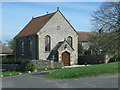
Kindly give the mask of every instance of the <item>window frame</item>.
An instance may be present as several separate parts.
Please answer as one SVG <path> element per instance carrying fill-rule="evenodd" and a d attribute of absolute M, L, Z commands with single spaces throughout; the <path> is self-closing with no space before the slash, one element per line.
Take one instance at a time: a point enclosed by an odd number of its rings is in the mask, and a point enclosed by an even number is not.
<path fill-rule="evenodd" d="M 31 38 L 28 40 L 29 46 L 29 52 L 31 56 L 32 54 L 32 52 L 33 42 Z"/>
<path fill-rule="evenodd" d="M 45 38 L 45 52 L 50 52 L 51 48 L 51 37 L 48 35 L 46 35 Z"/>
<path fill-rule="evenodd" d="M 70 44 L 71 48 L 73 44 L 73 40 L 72 36 L 68 36 L 67 38 L 67 42 Z"/>
<path fill-rule="evenodd" d="M 22 39 L 20 42 L 21 47 L 21 51 L 20 53 L 23 57 L 24 53 L 24 41 Z"/>

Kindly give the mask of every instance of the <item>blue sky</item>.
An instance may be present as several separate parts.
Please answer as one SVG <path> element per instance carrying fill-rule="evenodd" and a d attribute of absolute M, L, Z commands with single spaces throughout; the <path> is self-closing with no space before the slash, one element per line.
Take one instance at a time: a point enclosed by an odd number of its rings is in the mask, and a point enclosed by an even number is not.
<path fill-rule="evenodd" d="M 58 6 L 60 9 L 60 10 L 67 19 L 71 21 L 70 22 L 74 28 L 78 31 L 90 32 L 92 30 L 91 27 L 90 21 L 91 17 L 90 15 L 94 9 L 95 10 L 100 6 L 102 2 L 3 2 L 2 5 L 2 33 L 1 32 L 2 36 L 2 41 L 9 40 L 15 37 L 15 35 L 19 33 L 24 27 L 32 18 L 33 15 L 35 17 L 40 16 L 46 14 L 46 12 L 47 12 L 51 13 L 56 11 Z"/>

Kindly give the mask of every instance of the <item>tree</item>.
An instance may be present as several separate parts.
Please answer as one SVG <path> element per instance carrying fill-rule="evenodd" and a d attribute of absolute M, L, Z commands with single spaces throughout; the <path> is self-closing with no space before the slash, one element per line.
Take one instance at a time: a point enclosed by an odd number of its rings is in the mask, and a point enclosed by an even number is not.
<path fill-rule="evenodd" d="M 102 31 L 104 32 L 94 33 L 92 34 L 90 38 L 91 46 L 92 49 L 94 49 L 93 51 L 98 54 L 111 53 L 109 54 L 113 53 L 111 54 L 115 53 L 119 53 L 120 48 L 118 46 L 120 42 L 120 36 L 119 38 L 120 32 L 120 17 L 119 19 L 120 15 L 120 2 L 104 2 L 98 10 L 94 11 L 93 10 L 92 19 L 92 23 L 94 31 Z"/>
<path fill-rule="evenodd" d="M 107 32 L 111 31 L 115 31 L 113 32 L 120 30 L 120 17 L 119 19 L 120 15 L 120 2 L 104 2 L 98 10 L 94 11 L 93 12 L 92 16 L 93 20 L 92 18 L 92 23 L 95 29 L 100 30 L 102 27 L 102 30 L 107 31 L 105 32 L 109 31 Z"/>
<path fill-rule="evenodd" d="M 10 39 L 12 40 L 7 41 L 8 46 L 13 50 L 15 50 L 16 41 L 14 39 Z"/>
<path fill-rule="evenodd" d="M 84 52 L 82 44 L 78 43 L 78 53 L 79 55 L 83 55 L 83 50 Z"/>

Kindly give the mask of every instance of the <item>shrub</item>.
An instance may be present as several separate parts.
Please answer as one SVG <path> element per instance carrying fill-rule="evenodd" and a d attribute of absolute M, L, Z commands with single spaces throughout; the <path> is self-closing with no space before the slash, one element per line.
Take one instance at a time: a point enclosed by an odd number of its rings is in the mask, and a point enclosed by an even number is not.
<path fill-rule="evenodd" d="M 16 60 L 15 61 L 14 57 L 10 57 L 4 56 L 2 58 L 2 64 L 15 64 Z"/>
<path fill-rule="evenodd" d="M 30 62 L 25 61 L 25 62 L 21 64 L 21 67 L 17 70 L 24 72 L 29 71 L 33 71 L 35 68 L 34 64 Z"/>
<path fill-rule="evenodd" d="M 2 64 L 2 69 L 5 71 L 17 71 L 18 69 L 17 68 L 21 66 L 18 64 Z"/>
<path fill-rule="evenodd" d="M 120 54 L 115 54 L 109 61 L 109 62 L 113 62 L 120 61 Z"/>
<path fill-rule="evenodd" d="M 34 64 L 30 62 L 27 62 L 27 59 L 16 59 L 12 57 L 13 58 L 10 58 L 6 56 L 5 56 L 3 57 L 2 58 L 2 64 L 4 64 L 3 67 L 5 69 L 8 71 L 20 71 L 24 72 L 29 71 L 33 71 L 35 68 Z"/>
<path fill-rule="evenodd" d="M 29 62 L 29 63 L 26 64 L 26 69 L 25 67 L 26 71 L 33 71 L 35 68 L 34 64 Z"/>
<path fill-rule="evenodd" d="M 27 60 L 28 59 L 16 59 L 13 57 L 3 56 L 2 59 L 2 64 L 21 64 Z"/>

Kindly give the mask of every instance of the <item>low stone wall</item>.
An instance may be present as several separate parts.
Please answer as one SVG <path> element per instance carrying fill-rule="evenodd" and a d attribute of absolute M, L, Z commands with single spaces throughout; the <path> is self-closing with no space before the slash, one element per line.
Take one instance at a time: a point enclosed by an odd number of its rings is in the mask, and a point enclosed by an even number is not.
<path fill-rule="evenodd" d="M 61 62 L 57 62 L 45 60 L 30 60 L 28 61 L 34 64 L 36 69 L 41 68 L 45 68 L 58 67 L 62 67 L 63 65 L 63 63 Z"/>
<path fill-rule="evenodd" d="M 27 62 L 30 62 L 34 64 L 36 69 L 43 68 L 47 68 L 58 67 L 62 67 L 63 65 L 63 63 L 61 62 L 56 62 L 45 60 L 30 60 Z M 14 71 L 19 67 L 21 67 L 21 64 L 2 64 L 2 69 L 6 71 Z"/>

